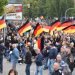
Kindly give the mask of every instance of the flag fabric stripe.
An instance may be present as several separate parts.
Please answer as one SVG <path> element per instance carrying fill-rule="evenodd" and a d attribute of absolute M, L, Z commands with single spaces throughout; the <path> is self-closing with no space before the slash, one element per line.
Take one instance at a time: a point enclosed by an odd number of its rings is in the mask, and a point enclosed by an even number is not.
<path fill-rule="evenodd" d="M 61 24 L 62 23 L 58 20 L 57 20 L 51 24 L 50 33 L 52 35 L 53 35 L 53 31 L 56 30 L 57 30 L 57 29 Z"/>
<path fill-rule="evenodd" d="M 20 32 L 20 33 L 18 34 L 23 35 L 23 33 L 28 32 L 26 31 L 31 30 L 31 26 L 29 26 L 25 28 L 21 31 Z"/>
<path fill-rule="evenodd" d="M 72 25 L 68 27 L 63 30 L 65 34 L 66 33 L 74 33 L 75 31 L 75 26 L 73 25 Z"/>
<path fill-rule="evenodd" d="M 24 25 L 23 23 L 23 27 L 22 25 L 18 30 L 18 32 L 22 37 L 23 33 L 27 32 L 27 31 L 32 29 L 32 26 L 31 28 L 30 22 L 27 21 Z"/>
<path fill-rule="evenodd" d="M 57 20 L 56 21 L 51 23 L 51 27 L 52 26 L 58 22 L 59 22 L 61 21 Z"/>
<path fill-rule="evenodd" d="M 52 26 L 44 26 L 43 29 L 44 32 L 49 32 L 49 31 L 51 27 Z"/>
<path fill-rule="evenodd" d="M 57 29 L 57 31 L 60 31 L 69 26 L 73 24 L 72 21 L 66 21 L 62 23 Z"/>
<path fill-rule="evenodd" d="M 24 28 L 22 32 L 23 33 L 31 29 L 31 26 L 27 26 L 29 27 Z"/>
<path fill-rule="evenodd" d="M 24 23 L 18 30 L 18 31 L 22 29 L 22 27 L 23 29 L 25 25 L 29 23 L 28 19 L 27 22 Z"/>
<path fill-rule="evenodd" d="M 44 33 L 45 32 L 49 32 L 49 29 L 45 28 L 43 28 Z"/>
<path fill-rule="evenodd" d="M 6 24 L 4 20 L 0 20 L 0 29 L 6 28 Z"/>
<path fill-rule="evenodd" d="M 28 21 L 22 25 L 18 30 L 18 32 L 22 31 L 23 29 L 26 25 L 27 24 L 30 22 Z"/>
<path fill-rule="evenodd" d="M 65 30 L 72 26 L 73 26 L 75 25 L 71 25 L 67 27 L 66 27 L 63 29 L 61 30 Z"/>
<path fill-rule="evenodd" d="M 37 45 L 38 49 L 42 50 L 41 49 L 41 38 L 38 38 L 37 41 Z"/>
<path fill-rule="evenodd" d="M 64 31 L 64 33 L 70 33 L 68 34 L 75 33 L 75 29 L 71 30 L 71 29 Z"/>
<path fill-rule="evenodd" d="M 22 25 L 18 30 L 18 32 L 21 32 L 28 24 L 28 23 L 27 21 L 24 25 L 23 23 L 23 27 Z"/>
<path fill-rule="evenodd" d="M 43 49 L 44 42 L 43 44 L 44 39 L 40 38 L 37 38 L 36 42 L 37 48 L 37 50 L 38 48 L 41 52 Z"/>
<path fill-rule="evenodd" d="M 43 28 L 42 27 L 38 22 L 35 28 L 33 33 L 35 37 L 36 36 L 40 35 L 43 31 Z"/>
<path fill-rule="evenodd" d="M 4 20 L 0 20 L 0 25 L 4 23 L 6 22 Z"/>
<path fill-rule="evenodd" d="M 36 36 L 40 35 L 43 31 L 43 30 L 44 29 L 40 28 L 35 35 Z"/>
<path fill-rule="evenodd" d="M 33 33 L 35 35 L 37 30 L 39 27 L 39 23 L 37 23 Z"/>
<path fill-rule="evenodd" d="M 0 24 L 0 29 L 6 28 L 6 24 L 5 23 L 1 25 Z"/>
<path fill-rule="evenodd" d="M 36 34 L 41 27 L 40 24 L 34 32 L 34 35 L 36 35 Z"/>
<path fill-rule="evenodd" d="M 61 22 L 58 20 L 54 22 L 52 26 L 51 24 L 51 31 L 57 30 L 55 29 L 61 25 Z"/>
<path fill-rule="evenodd" d="M 30 27 L 31 28 L 30 24 L 27 24 L 27 25 L 23 27 L 23 28 L 19 30 L 19 32 L 23 32 L 26 28 L 27 30 L 27 27 Z"/>

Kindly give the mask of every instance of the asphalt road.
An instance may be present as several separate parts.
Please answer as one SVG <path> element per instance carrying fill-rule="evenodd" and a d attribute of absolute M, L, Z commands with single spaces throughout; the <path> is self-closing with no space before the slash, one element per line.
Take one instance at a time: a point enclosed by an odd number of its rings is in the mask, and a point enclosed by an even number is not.
<path fill-rule="evenodd" d="M 11 63 L 10 63 L 5 59 L 4 58 L 3 67 L 3 74 L 0 74 L 1 75 L 8 75 L 8 73 L 11 68 Z M 25 64 L 17 64 L 17 67 L 18 75 L 26 75 L 25 72 Z M 35 73 L 36 67 L 34 62 L 31 66 L 31 75 L 35 75 Z M 48 70 L 43 70 L 43 75 L 48 75 Z M 72 75 L 75 75 L 75 69 L 73 73 Z"/>

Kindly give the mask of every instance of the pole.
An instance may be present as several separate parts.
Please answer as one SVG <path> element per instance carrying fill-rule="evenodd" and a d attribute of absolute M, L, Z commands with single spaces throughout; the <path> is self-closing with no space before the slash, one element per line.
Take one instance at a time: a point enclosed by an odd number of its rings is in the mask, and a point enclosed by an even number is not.
<path fill-rule="evenodd" d="M 6 31 L 7 28 L 6 28 L 2 29 L 4 30 L 4 46 L 5 44 L 5 38 L 7 33 L 7 29 Z M 6 14 L 4 14 L 4 20 L 6 20 Z"/>
<path fill-rule="evenodd" d="M 67 13 L 70 9 L 71 10 L 75 9 L 75 8 L 68 8 L 65 12 L 65 21 L 67 17 Z"/>
<path fill-rule="evenodd" d="M 5 34 L 6 31 L 4 27 L 4 46 L 5 44 L 5 37 L 6 35 L 5 36 L 6 32 Z"/>

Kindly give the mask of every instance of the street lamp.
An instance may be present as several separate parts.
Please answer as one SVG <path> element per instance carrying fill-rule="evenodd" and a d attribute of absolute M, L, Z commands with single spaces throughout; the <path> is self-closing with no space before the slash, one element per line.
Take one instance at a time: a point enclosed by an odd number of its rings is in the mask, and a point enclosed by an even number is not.
<path fill-rule="evenodd" d="M 67 12 L 70 10 L 71 10 L 75 9 L 75 8 L 68 8 L 65 12 L 65 20 L 67 16 Z"/>

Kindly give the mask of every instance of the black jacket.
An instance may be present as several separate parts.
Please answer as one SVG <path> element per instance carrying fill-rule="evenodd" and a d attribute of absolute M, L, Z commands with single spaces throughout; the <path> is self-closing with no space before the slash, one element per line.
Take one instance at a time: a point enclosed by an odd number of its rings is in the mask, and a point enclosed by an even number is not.
<path fill-rule="evenodd" d="M 31 58 L 32 56 L 31 52 L 27 52 L 25 58 L 25 63 L 27 64 L 31 64 L 32 62 Z"/>
<path fill-rule="evenodd" d="M 58 55 L 58 50 L 55 48 L 51 48 L 49 51 L 49 58 L 52 59 L 56 59 L 57 53 Z"/>
<path fill-rule="evenodd" d="M 51 74 L 54 75 L 62 75 L 62 72 L 59 70 L 55 71 Z"/>
<path fill-rule="evenodd" d="M 38 55 L 37 53 L 36 60 L 35 61 L 37 66 L 42 66 L 43 55 L 40 53 Z"/>

